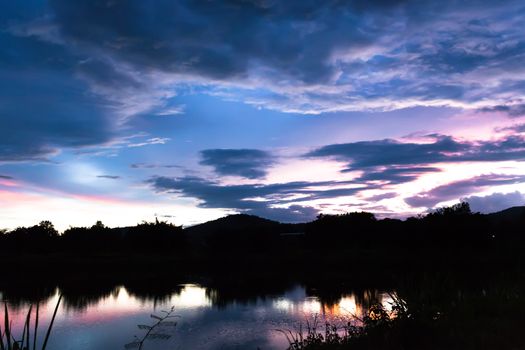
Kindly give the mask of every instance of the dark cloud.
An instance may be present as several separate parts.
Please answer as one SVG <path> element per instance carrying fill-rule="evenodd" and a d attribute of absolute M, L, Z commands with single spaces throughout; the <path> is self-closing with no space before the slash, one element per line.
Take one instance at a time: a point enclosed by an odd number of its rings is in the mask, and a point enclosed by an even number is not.
<path fill-rule="evenodd" d="M 367 170 L 359 177 L 354 180 L 357 182 L 365 182 L 376 181 L 385 182 L 389 184 L 399 184 L 412 181 L 416 179 L 423 174 L 428 173 L 438 172 L 442 171 L 438 168 L 432 167 L 421 167 L 416 166 L 412 167 L 393 167 L 387 168 L 380 170 Z"/>
<path fill-rule="evenodd" d="M 283 218 L 285 209 L 275 207 L 291 204 L 288 211 L 289 217 L 303 217 L 307 214 L 313 214 L 314 210 L 307 207 L 299 208 L 297 203 L 311 200 L 350 196 L 370 187 L 362 186 L 356 186 L 350 181 L 331 181 L 309 182 L 305 181 L 271 184 L 258 184 L 224 185 L 197 177 L 188 176 L 180 178 L 154 177 L 147 181 L 155 191 L 180 194 L 185 197 L 195 198 L 201 201 L 198 206 L 206 208 L 226 208 L 253 213 L 257 213 L 263 216 L 273 214 Z M 325 187 L 335 187 L 329 190 Z"/>
<path fill-rule="evenodd" d="M 102 49 L 114 57 L 141 67 L 154 67 L 163 71 L 196 75 L 213 79 L 223 79 L 246 76 L 253 63 L 257 62 L 272 69 L 278 69 L 280 73 L 303 81 L 326 80 L 333 74 L 332 68 L 325 64 L 336 43 L 359 46 L 367 43 L 371 40 L 360 30 L 362 25 L 350 10 L 334 4 L 327 4 L 323 7 L 311 1 L 276 3 L 248 1 L 241 2 L 235 1 L 206 2 L 196 1 L 158 1 L 153 4 L 140 1 L 80 1 L 74 5 L 67 1 L 55 0 L 50 3 L 61 33 L 66 38 L 79 44 Z M 343 28 L 335 28 L 329 23 L 336 16 Z M 310 44 L 305 46 L 305 39 L 309 39 Z M 115 21 L 116 15 L 121 20 Z"/>
<path fill-rule="evenodd" d="M 119 179 L 121 179 L 121 176 L 111 175 L 97 175 L 97 178 L 110 179 L 114 180 Z"/>
<path fill-rule="evenodd" d="M 0 179 L 10 180 L 15 179 L 11 176 L 5 175 L 0 174 Z"/>
<path fill-rule="evenodd" d="M 181 166 L 172 164 L 164 164 L 146 163 L 134 163 L 130 165 L 131 168 L 136 169 L 146 169 L 165 168 L 182 168 Z"/>
<path fill-rule="evenodd" d="M 518 79 L 510 79 L 500 72 L 521 70 L 520 64 L 525 48 L 524 34 L 519 29 L 523 24 L 523 9 L 518 0 L 501 2 L 473 0 L 436 5 L 434 1 L 326 1 L 321 5 L 315 0 L 287 1 L 202 1 L 196 0 L 143 2 L 138 0 L 127 1 L 51 0 L 49 10 L 53 28 L 64 44 L 87 54 L 90 59 L 78 67 L 79 72 L 95 85 L 108 87 L 141 85 L 140 72 L 160 72 L 177 76 L 176 81 L 186 81 L 239 82 L 238 86 L 249 86 L 256 80 L 259 92 L 266 89 L 261 96 L 253 88 L 244 91 L 247 102 L 287 111 L 318 112 L 338 110 L 371 109 L 367 102 L 374 101 L 378 108 L 391 109 L 401 102 L 417 105 L 433 102 L 460 105 L 464 102 L 494 100 L 495 107 L 508 102 L 510 88 L 515 93 L 520 88 Z M 327 90 L 325 86 L 338 87 L 334 89 Z"/>
<path fill-rule="evenodd" d="M 525 159 L 525 139 L 520 136 L 507 136 L 501 139 L 493 141 L 458 141 L 449 136 L 439 135 L 430 135 L 435 139 L 431 143 L 420 143 L 400 142 L 396 140 L 389 139 L 373 141 L 365 141 L 342 144 L 327 145 L 307 153 L 305 157 L 326 157 L 349 163 L 346 171 L 358 170 L 365 168 L 398 165 L 406 166 L 410 165 L 417 166 L 414 171 L 415 174 L 421 165 L 448 162 L 521 160 Z M 403 174 L 403 169 L 399 174 L 399 169 L 391 169 L 385 175 L 401 177 L 410 175 Z M 381 177 L 381 174 L 369 173 L 371 177 Z M 432 168 L 425 168 L 429 171 L 433 171 Z"/>
<path fill-rule="evenodd" d="M 313 207 L 309 206 L 291 205 L 286 208 L 275 208 L 277 207 L 270 208 L 268 207 L 254 208 L 249 211 L 251 214 L 277 221 L 281 222 L 290 223 L 299 223 L 308 222 L 313 220 L 320 214 L 319 210 Z"/>
<path fill-rule="evenodd" d="M 92 59 L 91 58 L 79 63 L 76 67 L 76 73 L 92 83 L 94 86 L 103 85 L 117 89 L 118 89 L 124 86 L 128 88 L 131 87 L 137 89 L 144 88 L 141 82 L 133 78 L 133 76 L 119 71 L 117 67 L 112 63 L 108 61 Z"/>
<path fill-rule="evenodd" d="M 415 196 L 404 199 L 406 203 L 413 207 L 425 207 L 430 208 L 441 202 L 457 199 L 471 193 L 495 186 L 525 183 L 525 176 L 517 175 L 508 175 L 491 174 L 487 175 L 483 175 L 464 180 L 457 181 L 436 187 L 426 192 L 421 193 Z"/>
<path fill-rule="evenodd" d="M 386 199 L 394 198 L 398 196 L 398 194 L 394 192 L 387 192 L 381 194 L 375 195 L 365 198 L 368 201 L 372 202 L 376 202 Z"/>
<path fill-rule="evenodd" d="M 253 149 L 210 149 L 201 151 L 202 160 L 199 164 L 211 166 L 218 175 L 229 176 L 227 175 L 239 176 L 251 179 L 265 178 L 268 169 L 274 162 L 274 157 L 269 153 L 261 150 Z"/>
<path fill-rule="evenodd" d="M 476 212 L 487 213 L 491 213 L 503 210 L 512 207 L 517 206 L 521 206 L 525 205 L 525 195 L 520 192 L 516 191 L 509 193 L 494 193 L 490 195 L 484 196 L 471 196 L 462 198 L 461 200 L 469 203 L 472 211 Z"/>
<path fill-rule="evenodd" d="M 63 149 L 102 145 L 113 140 L 120 127 L 129 117 L 149 112 L 161 115 L 170 112 L 168 100 L 181 85 L 203 85 L 203 92 L 224 93 L 233 98 L 257 105 L 289 112 L 316 113 L 343 110 L 394 109 L 417 105 L 448 105 L 459 106 L 478 101 L 491 105 L 484 110 L 505 112 L 511 116 L 523 115 L 524 105 L 515 101 L 525 90 L 521 77 L 525 47 L 523 9 L 518 1 L 491 2 L 473 0 L 436 5 L 434 1 L 327 1 L 320 5 L 314 0 L 294 1 L 154 1 L 51 0 L 46 2 L 3 7 L 0 19 L 2 48 L 0 52 L 0 80 L 8 83 L 0 84 L 0 161 L 43 160 L 57 154 Z M 264 175 L 265 166 L 245 169 L 217 165 L 211 158 L 209 162 L 219 174 L 229 173 L 250 178 L 258 178 Z M 362 148 L 373 149 L 369 143 Z M 503 73 L 513 71 L 513 77 Z"/>
<path fill-rule="evenodd" d="M 525 104 L 514 104 L 510 105 L 498 105 L 490 107 L 486 107 L 481 109 L 482 112 L 501 112 L 506 114 L 511 117 L 520 117 L 525 116 Z"/>
<path fill-rule="evenodd" d="M 21 78 L 11 81 L 10 86 L 0 85 L 0 95 L 4 101 L 0 105 L 0 122 L 2 126 L 0 130 L 0 161 L 43 160 L 59 152 L 60 148 L 78 148 L 103 144 L 109 142 L 114 136 L 113 122 L 98 108 L 96 102 L 88 98 L 72 84 L 65 81 L 57 81 L 57 76 L 44 75 L 38 78 L 34 77 L 25 81 Z M 34 95 L 28 97 L 25 93 Z M 0 77 L 5 75 L 0 72 Z"/>
<path fill-rule="evenodd" d="M 525 133 L 525 124 L 517 124 L 510 126 L 501 128 L 497 128 L 494 130 L 500 132 L 503 131 L 510 131 L 516 133 Z"/>
<path fill-rule="evenodd" d="M 351 143 L 327 145 L 306 154 L 305 157 L 328 157 L 343 161 L 349 162 L 348 171 L 365 167 L 371 167 L 397 165 L 429 164 L 444 160 L 447 153 L 466 152 L 470 145 L 460 143 L 447 136 L 438 136 L 434 142 L 430 143 L 403 143 L 392 139 L 388 139 L 373 141 L 363 141 Z"/>
<path fill-rule="evenodd" d="M 244 208 L 253 203 L 260 203 L 253 198 L 263 198 L 270 204 L 281 204 L 286 203 L 354 195 L 362 190 L 374 188 L 370 186 L 356 186 L 353 181 L 322 181 L 316 182 L 300 181 L 284 183 L 266 184 L 256 184 L 222 185 L 216 182 L 193 176 L 186 176 L 181 178 L 154 177 L 148 181 L 156 191 L 177 193 L 202 200 L 201 207 L 220 208 Z M 332 187 L 339 186 L 336 188 L 319 190 L 314 187 Z M 301 199 L 288 199 L 292 196 L 301 196 Z"/>
<path fill-rule="evenodd" d="M 86 93 L 87 85 L 73 78 L 71 72 L 76 57 L 65 51 L 63 47 L 55 44 L 42 42 L 33 37 L 14 37 L 6 31 L 0 31 L 2 46 L 0 50 L 0 110 L 0 161 L 43 160 L 57 153 L 64 147 L 76 148 L 103 144 L 114 138 L 115 122 L 108 114 L 103 103 L 94 97 Z"/>

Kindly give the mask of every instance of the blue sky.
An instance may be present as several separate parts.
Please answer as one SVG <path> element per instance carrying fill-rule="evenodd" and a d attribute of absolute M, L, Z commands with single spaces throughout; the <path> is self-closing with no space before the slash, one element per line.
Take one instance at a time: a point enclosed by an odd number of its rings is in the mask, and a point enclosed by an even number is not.
<path fill-rule="evenodd" d="M 381 217 L 405 217 L 465 199 L 476 210 L 487 212 L 525 204 L 525 65 L 525 6 L 522 1 L 310 1 L 235 0 L 213 1 L 70 1 L 62 0 L 13 2 L 0 0 L 0 227 L 10 228 L 49 219 L 62 229 L 72 225 L 89 225 L 99 219 L 111 226 L 129 225 L 158 216 L 179 224 L 189 225 L 233 213 L 248 213 L 288 222 L 312 220 L 317 214 L 367 210 Z"/>

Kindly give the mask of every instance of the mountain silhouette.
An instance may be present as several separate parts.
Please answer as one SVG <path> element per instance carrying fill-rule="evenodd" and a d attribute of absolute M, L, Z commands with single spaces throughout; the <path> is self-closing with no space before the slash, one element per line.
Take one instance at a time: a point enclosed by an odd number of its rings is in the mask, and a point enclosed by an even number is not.
<path fill-rule="evenodd" d="M 244 214 L 234 214 L 183 229 L 190 244 L 195 247 L 204 246 L 208 246 L 212 240 L 223 238 L 239 238 L 239 236 L 243 236 L 249 239 L 258 236 L 278 236 L 289 233 L 299 233 L 304 232 L 305 224 L 286 224 L 252 215 Z"/>
<path fill-rule="evenodd" d="M 516 206 L 497 212 L 486 215 L 492 220 L 497 222 L 500 221 L 524 221 L 525 219 L 525 206 Z"/>

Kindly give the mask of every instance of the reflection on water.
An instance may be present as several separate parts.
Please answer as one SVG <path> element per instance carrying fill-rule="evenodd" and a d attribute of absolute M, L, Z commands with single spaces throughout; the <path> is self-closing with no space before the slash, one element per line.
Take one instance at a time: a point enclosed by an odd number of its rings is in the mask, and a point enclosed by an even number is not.
<path fill-rule="evenodd" d="M 71 293 L 71 290 L 56 290 L 41 303 L 45 314 L 42 321 L 47 322 L 60 293 L 64 294 L 64 304 L 59 311 L 48 349 L 79 350 L 122 349 L 135 335 L 140 336 L 144 333 L 137 328 L 137 324 L 151 324 L 150 313 L 174 307 L 177 314 L 181 316 L 171 338 L 167 340 L 149 340 L 143 349 L 286 349 L 286 341 L 276 329 L 297 329 L 299 324 L 316 315 L 320 315 L 332 321 L 350 320 L 354 317 L 361 318 L 371 304 L 381 302 L 388 310 L 391 299 L 388 293 L 376 291 L 342 294 L 339 298 L 328 302 L 316 295 L 309 295 L 304 287 L 295 286 L 277 295 L 258 295 L 245 302 L 243 298 L 230 297 L 226 303 L 220 291 L 193 284 L 184 284 L 177 287 L 167 294 L 157 295 L 153 293 L 137 293 L 125 287 L 118 287 L 98 293 Z M 18 300 L 16 303 L 10 303 L 12 312 L 17 321 L 13 325 L 17 332 L 21 331 L 23 317 L 30 303 Z"/>

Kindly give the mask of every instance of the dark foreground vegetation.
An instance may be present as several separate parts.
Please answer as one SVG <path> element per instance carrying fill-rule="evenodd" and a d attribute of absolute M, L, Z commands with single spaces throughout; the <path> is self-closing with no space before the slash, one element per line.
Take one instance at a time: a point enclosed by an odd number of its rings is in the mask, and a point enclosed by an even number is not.
<path fill-rule="evenodd" d="M 144 222 L 133 227 L 109 228 L 98 222 L 91 227 L 72 227 L 59 234 L 48 220 L 31 227 L 20 227 L 11 231 L 2 231 L 0 235 L 0 253 L 9 260 L 41 258 L 48 262 L 58 258 L 91 259 L 129 258 L 138 256 L 169 260 L 231 262 L 235 261 L 268 263 L 276 260 L 289 261 L 317 260 L 325 262 L 356 261 L 369 264 L 407 262 L 431 262 L 448 264 L 454 262 L 504 261 L 520 262 L 525 243 L 525 207 L 517 207 L 493 214 L 472 213 L 466 202 L 450 207 L 442 208 L 428 214 L 403 220 L 389 219 L 377 220 L 372 213 L 360 212 L 337 215 L 321 215 L 313 222 L 301 224 L 284 224 L 248 215 L 234 215 L 203 224 L 187 228 L 159 221 L 150 223 Z"/>
<path fill-rule="evenodd" d="M 308 323 L 303 331 L 299 333 L 288 332 L 289 350 L 426 350 L 525 349 L 525 341 L 521 330 L 525 325 L 525 307 L 523 289 L 514 284 L 502 284 L 496 287 L 476 289 L 463 289 L 436 275 L 436 282 L 418 281 L 423 284 L 412 285 L 413 290 L 401 289 L 393 299 L 392 307 L 387 309 L 381 304 L 376 303 L 369 306 L 367 314 L 358 323 L 352 322 L 324 322 L 321 318 Z M 438 287 L 437 283 L 446 283 Z M 451 288 L 448 292 L 444 288 Z"/>

